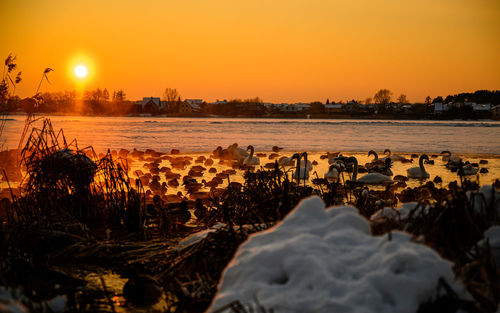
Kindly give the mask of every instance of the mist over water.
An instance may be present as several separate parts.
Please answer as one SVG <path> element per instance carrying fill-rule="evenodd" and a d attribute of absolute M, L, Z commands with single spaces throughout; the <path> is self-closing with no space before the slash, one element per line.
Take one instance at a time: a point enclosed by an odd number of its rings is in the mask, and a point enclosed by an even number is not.
<path fill-rule="evenodd" d="M 103 152 L 107 149 L 152 149 L 165 152 L 175 148 L 183 152 L 206 152 L 214 150 L 219 145 L 225 147 L 235 142 L 244 147 L 251 144 L 259 151 L 271 150 L 272 146 L 277 145 L 288 151 L 355 151 L 382 150 L 386 148 L 400 152 L 440 152 L 445 149 L 457 153 L 500 154 L 500 121 L 405 121 L 383 120 L 334 120 L 296 119 L 247 119 L 199 118 L 130 117 L 50 116 L 55 131 L 62 128 L 67 140 L 77 139 L 80 148 L 92 145 L 97 152 Z M 4 148 L 17 148 L 24 123 L 25 115 L 8 116 L 3 136 L 5 141 Z"/>

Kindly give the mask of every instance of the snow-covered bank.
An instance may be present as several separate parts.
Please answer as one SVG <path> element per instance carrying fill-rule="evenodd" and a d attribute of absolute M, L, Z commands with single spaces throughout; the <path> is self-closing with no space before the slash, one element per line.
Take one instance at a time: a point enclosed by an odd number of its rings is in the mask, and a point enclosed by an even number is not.
<path fill-rule="evenodd" d="M 303 201 L 279 224 L 271 229 L 251 236 L 238 250 L 234 258 L 225 270 L 216 296 L 209 311 L 214 311 L 235 300 L 245 304 L 255 304 L 257 300 L 265 309 L 272 309 L 276 312 L 415 312 L 420 304 L 435 297 L 439 279 L 444 278 L 460 296 L 468 297 L 462 285 L 455 281 L 451 263 L 443 259 L 434 251 L 426 246 L 411 242 L 409 234 L 393 231 L 392 236 L 373 237 L 368 222 L 358 214 L 355 208 L 347 206 L 326 209 L 320 197 L 312 197 Z"/>

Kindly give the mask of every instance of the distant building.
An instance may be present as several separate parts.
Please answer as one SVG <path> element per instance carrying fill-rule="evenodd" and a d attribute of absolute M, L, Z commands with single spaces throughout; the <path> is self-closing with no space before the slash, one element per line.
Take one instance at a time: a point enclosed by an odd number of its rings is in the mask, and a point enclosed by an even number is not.
<path fill-rule="evenodd" d="M 213 104 L 217 105 L 226 104 L 227 102 L 227 100 L 216 100 L 216 101 L 211 104 Z"/>
<path fill-rule="evenodd" d="M 288 104 L 282 107 L 282 111 L 285 112 L 289 113 L 294 112 L 302 112 L 310 109 L 311 106 L 309 104 L 303 103 L 297 103 L 293 104 Z"/>
<path fill-rule="evenodd" d="M 436 102 L 435 104 L 434 102 L 434 113 L 437 114 L 441 114 L 449 110 L 450 106 L 449 104 L 440 103 Z"/>
<path fill-rule="evenodd" d="M 197 113 L 201 112 L 201 108 L 199 104 L 203 103 L 203 101 L 199 102 L 191 101 L 188 102 L 188 100 L 201 100 L 199 99 L 186 99 L 184 102 L 180 103 L 179 108 L 179 113 Z"/>
<path fill-rule="evenodd" d="M 149 108 L 154 108 L 157 110 L 161 110 L 165 108 L 166 104 L 166 102 L 161 100 L 159 97 L 143 97 L 143 98 L 142 102 L 140 102 L 142 110 Z"/>
<path fill-rule="evenodd" d="M 348 102 L 342 105 L 342 111 L 345 112 L 351 112 L 355 109 L 354 108 L 358 106 L 357 103 L 352 101 L 348 101 Z"/>
<path fill-rule="evenodd" d="M 331 103 L 325 105 L 325 109 L 327 113 L 338 113 L 342 112 L 342 104 L 338 103 L 339 104 Z"/>
<path fill-rule="evenodd" d="M 196 105 L 200 106 L 203 102 L 203 100 L 201 99 L 185 99 L 185 102 L 189 103 L 191 105 Z"/>
<path fill-rule="evenodd" d="M 412 113 L 413 109 L 412 111 L 412 105 L 408 103 L 404 103 L 406 104 L 401 104 L 400 103 L 399 108 L 398 108 L 401 113 L 405 113 L 407 114 Z"/>
<path fill-rule="evenodd" d="M 491 104 L 481 104 L 473 103 L 473 110 L 476 112 L 482 112 L 486 113 L 491 111 Z"/>

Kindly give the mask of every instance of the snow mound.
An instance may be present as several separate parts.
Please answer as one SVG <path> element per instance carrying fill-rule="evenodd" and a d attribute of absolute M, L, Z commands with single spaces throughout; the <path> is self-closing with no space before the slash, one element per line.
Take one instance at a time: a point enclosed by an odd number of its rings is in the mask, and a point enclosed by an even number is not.
<path fill-rule="evenodd" d="M 436 252 L 425 246 L 411 242 L 409 234 L 393 231 L 391 241 L 388 236 L 376 237 L 371 235 L 368 222 L 360 216 L 355 208 L 349 206 L 335 207 L 326 210 L 323 201 L 318 197 L 311 197 L 301 202 L 281 223 L 266 231 L 252 235 L 238 250 L 234 258 L 225 270 L 215 298 L 209 311 L 214 311 L 238 299 L 242 304 L 256 306 L 257 301 L 262 306 L 275 312 L 416 312 L 420 303 L 435 297 L 439 278 L 443 277 L 459 295 L 465 295 L 462 287 L 454 281 L 451 263 L 441 258 Z"/>
<path fill-rule="evenodd" d="M 500 265 L 500 225 L 494 225 L 487 229 L 484 233 L 484 239 L 480 240 L 478 243 L 479 246 L 484 247 L 486 246 L 486 241 L 487 241 L 494 257 L 497 265 Z"/>
<path fill-rule="evenodd" d="M 0 312 L 11 313 L 25 313 L 29 312 L 27 308 L 13 296 L 13 292 L 14 294 L 16 292 L 11 289 L 3 286 L 0 286 Z M 16 297 L 19 297 L 18 293 Z"/>

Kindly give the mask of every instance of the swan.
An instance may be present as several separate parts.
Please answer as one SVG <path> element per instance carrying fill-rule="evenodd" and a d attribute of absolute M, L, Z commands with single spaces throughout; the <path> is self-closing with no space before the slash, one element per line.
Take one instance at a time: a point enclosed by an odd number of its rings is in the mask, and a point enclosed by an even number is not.
<path fill-rule="evenodd" d="M 406 162 L 411 161 L 403 156 L 396 154 L 393 155 L 390 149 L 385 149 L 384 152 L 384 154 L 387 154 L 386 158 L 389 157 L 390 157 L 393 162 L 399 161 L 402 162 Z"/>
<path fill-rule="evenodd" d="M 330 183 L 332 183 L 339 178 L 340 164 L 336 163 L 335 163 L 329 166 L 329 171 L 324 174 L 324 178 Z"/>
<path fill-rule="evenodd" d="M 313 168 L 311 161 L 307 159 L 307 152 L 303 152 L 301 156 L 305 158 L 302 160 L 301 161 L 300 165 L 308 169 L 308 171 L 311 171 Z"/>
<path fill-rule="evenodd" d="M 308 179 L 309 179 L 309 171 L 306 167 L 302 167 L 301 164 L 300 159 L 301 161 L 301 155 L 297 153 L 291 157 L 292 160 L 295 159 L 297 160 L 296 165 L 296 169 L 293 173 L 292 178 L 298 181 L 296 182 L 300 184 L 300 179 L 304 179 L 304 181 Z M 304 152 L 302 155 L 305 153 L 305 157 L 307 158 L 307 154 Z"/>
<path fill-rule="evenodd" d="M 387 176 L 393 176 L 393 173 L 391 169 L 391 165 L 392 161 L 390 157 L 385 157 L 384 160 L 384 166 L 378 165 L 373 166 L 370 170 L 370 172 L 377 172 L 383 174 Z"/>
<path fill-rule="evenodd" d="M 430 177 L 429 173 L 425 171 L 424 164 L 424 160 L 429 160 L 428 156 L 426 154 L 422 154 L 419 159 L 419 167 L 414 167 L 407 169 L 407 174 L 408 178 L 412 178 L 425 179 Z"/>
<path fill-rule="evenodd" d="M 461 158 L 455 155 L 452 155 L 450 151 L 445 150 L 440 153 L 445 155 L 442 156 L 442 159 L 444 162 L 448 162 L 448 164 L 452 164 L 458 166 L 459 162 L 460 162 Z"/>
<path fill-rule="evenodd" d="M 340 156 L 332 157 L 328 158 L 328 161 L 329 165 L 337 164 L 339 169 L 342 171 L 342 170 L 346 170 L 346 163 L 348 162 L 348 158 L 342 155 L 338 155 Z"/>
<path fill-rule="evenodd" d="M 257 157 L 253 156 L 254 154 L 254 148 L 251 144 L 247 147 L 247 151 L 250 150 L 250 154 L 243 160 L 243 165 L 251 166 L 256 165 L 260 165 L 260 159 Z"/>
<path fill-rule="evenodd" d="M 358 182 L 366 184 L 386 184 L 391 183 L 394 181 L 388 176 L 384 175 L 380 173 L 370 173 L 365 175 L 358 179 L 357 180 L 358 166 L 358 162 L 356 158 L 354 157 L 350 157 L 349 160 L 351 160 L 354 164 L 354 169 L 352 179 L 353 182 Z"/>
<path fill-rule="evenodd" d="M 368 158 L 370 155 L 374 155 L 374 158 L 372 162 L 378 161 L 378 155 L 374 150 L 370 150 L 368 153 Z"/>
<path fill-rule="evenodd" d="M 377 165 L 382 165 L 382 167 L 385 163 L 386 162 L 382 159 L 379 159 L 378 155 L 374 150 L 370 150 L 368 153 L 368 157 L 373 154 L 374 158 L 371 162 L 366 163 L 365 166 L 366 168 L 370 169 Z"/>
<path fill-rule="evenodd" d="M 214 158 L 218 158 L 222 160 L 232 160 L 233 158 L 232 154 L 228 149 L 224 149 L 220 146 L 219 146 L 212 152 L 214 157 Z"/>
<path fill-rule="evenodd" d="M 239 147 L 237 143 L 233 143 L 235 144 L 230 145 L 227 150 L 229 151 L 232 156 L 233 159 L 236 160 L 241 163 L 248 155 L 248 153 L 243 149 Z"/>
<path fill-rule="evenodd" d="M 448 162 L 449 159 L 451 155 L 451 152 L 449 151 L 443 151 L 440 153 L 444 156 L 442 156 L 442 161 L 447 162 Z"/>

